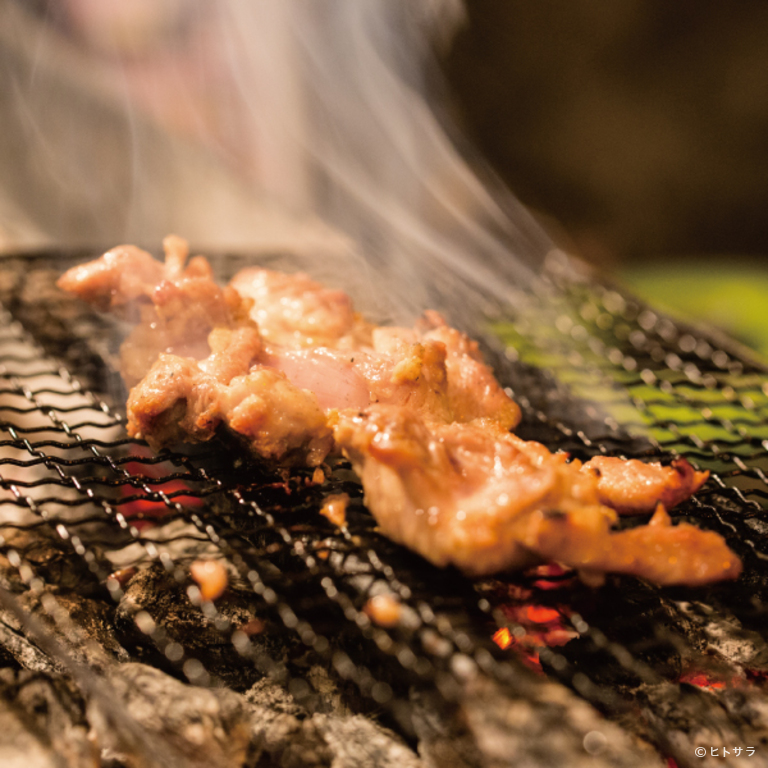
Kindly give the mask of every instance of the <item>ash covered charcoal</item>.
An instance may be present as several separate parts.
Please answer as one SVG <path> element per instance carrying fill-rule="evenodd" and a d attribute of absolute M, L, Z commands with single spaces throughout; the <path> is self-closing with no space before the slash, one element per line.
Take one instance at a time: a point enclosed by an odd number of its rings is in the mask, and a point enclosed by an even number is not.
<path fill-rule="evenodd" d="M 118 622 L 124 629 L 132 626 L 138 611 L 146 610 L 165 631 L 203 659 L 208 670 L 241 691 L 247 679 L 259 678 L 245 694 L 254 714 L 250 749 L 281 766 L 392 766 L 407 768 L 420 765 L 415 755 L 392 733 L 366 717 L 350 712 L 349 706 L 358 707 L 361 702 L 339 690 L 322 667 L 308 665 L 305 648 L 270 625 L 249 639 L 272 661 L 271 675 L 286 678 L 289 669 L 301 676 L 293 678 L 291 685 L 298 695 L 298 700 L 271 677 L 263 677 L 250 661 L 238 655 L 210 620 L 189 599 L 184 586 L 159 565 L 137 572 L 126 587 L 124 596 L 117 610 Z M 235 626 L 253 621 L 253 607 L 248 605 L 246 597 L 230 588 L 226 596 L 217 602 L 217 609 Z"/>
<path fill-rule="evenodd" d="M 112 619 L 112 611 L 106 604 L 96 600 L 80 597 L 74 593 L 62 595 L 56 593 L 55 587 L 46 587 L 42 593 L 29 591 L 17 596 L 18 603 L 26 612 L 40 621 L 42 627 L 64 643 L 76 660 L 83 662 L 96 669 L 102 669 L 112 660 L 127 661 L 129 656 L 116 637 Z M 54 658 L 52 666 L 45 663 L 51 659 L 38 651 L 34 637 L 27 636 L 17 617 L 4 608 L 0 608 L 0 641 L 21 665 L 51 671 L 59 668 Z M 64 624 L 57 623 L 51 615 L 60 613 L 67 617 Z"/>
<path fill-rule="evenodd" d="M 768 742 L 768 711 L 763 694 L 757 690 L 732 690 L 712 692 L 685 684 L 680 686 L 680 690 L 668 683 L 645 688 L 645 702 L 639 722 L 644 723 L 662 750 L 683 765 L 689 765 L 695 748 L 705 748 L 709 754 L 713 748 L 720 752 L 717 758 L 710 756 L 695 763 L 703 768 L 747 764 L 732 755 L 730 759 L 723 757 L 723 750 L 736 746 L 756 748 L 756 753 L 748 759 L 750 765 L 768 766 L 765 753 Z"/>
<path fill-rule="evenodd" d="M 41 673 L 5 668 L 0 670 L 0 761 L 4 768 L 79 768 L 99 765 L 98 750 L 89 736 L 89 725 L 84 715 L 84 703 L 74 687 L 61 677 L 51 677 Z"/>
<path fill-rule="evenodd" d="M 286 689 L 268 678 L 261 679 L 244 696 L 227 689 L 207 689 L 183 683 L 156 669 L 142 664 L 131 663 L 115 667 L 108 676 L 116 697 L 132 718 L 152 736 L 160 738 L 187 767 L 239 768 L 248 766 L 292 768 L 420 768 L 424 764 L 396 735 L 369 719 L 342 710 L 333 714 L 312 713 L 300 705 Z M 121 754 L 119 745 L 111 743 L 109 730 L 99 729 L 99 742 L 104 754 L 130 765 L 130 756 Z"/>
<path fill-rule="evenodd" d="M 131 717 L 149 733 L 159 737 L 172 752 L 184 759 L 190 768 L 215 766 L 219 768 L 238 768 L 245 764 L 250 742 L 250 713 L 242 696 L 225 689 L 208 689 L 187 685 L 154 668 L 139 663 L 129 663 L 114 667 L 107 676 L 116 697 Z M 100 744 L 106 752 L 120 757 L 120 744 L 112 742 L 110 729 L 102 727 L 99 731 Z"/>
<path fill-rule="evenodd" d="M 600 768 L 661 768 L 665 764 L 650 747 L 605 719 L 589 705 L 561 686 L 543 680 L 512 692 L 483 675 L 476 674 L 466 684 L 455 707 L 442 706 L 432 694 L 418 697 L 414 723 L 419 740 L 419 750 L 428 768 L 468 768 L 472 766 L 514 767 L 526 765 L 548 768 Z"/>
<path fill-rule="evenodd" d="M 116 637 L 112 606 L 95 596 L 99 593 L 90 579 L 87 589 L 82 585 L 87 573 L 70 555 L 66 556 L 51 538 L 39 530 L 34 532 L 18 532 L 6 541 L 13 544 L 15 553 L 22 553 L 25 566 L 44 586 L 31 591 L 20 576 L 20 570 L 11 564 L 6 556 L 0 554 L 0 584 L 10 592 L 15 594 L 18 605 L 48 632 L 72 652 L 74 658 L 100 670 L 111 660 L 127 661 L 129 656 Z M 29 634 L 13 610 L 0 602 L 0 644 L 6 656 L 25 668 L 48 673 L 62 672 L 60 660 L 53 658 L 40 648 L 33 634 Z"/>
<path fill-rule="evenodd" d="M 765 636 L 764 614 L 758 614 L 758 624 L 763 624 L 761 633 L 743 626 L 739 618 L 721 603 L 716 608 L 699 601 L 685 602 L 681 601 L 676 604 L 680 613 L 690 621 L 691 629 L 689 635 L 697 639 L 697 645 L 708 654 L 717 656 L 737 668 L 747 668 L 751 670 L 768 670 L 768 643 Z"/>
<path fill-rule="evenodd" d="M 355 768 L 363 765 L 384 768 L 426 768 L 424 761 L 420 759 L 390 731 L 383 728 L 375 722 L 360 715 L 355 715 L 344 718 L 333 718 L 326 715 L 315 715 L 311 721 L 317 731 L 325 740 L 333 757 L 332 766 L 342 768 Z"/>
<path fill-rule="evenodd" d="M 364 765 L 373 768 L 421 768 L 425 765 L 399 737 L 370 718 L 351 713 L 345 705 L 343 697 L 323 669 L 314 666 L 306 678 L 320 697 L 302 696 L 302 701 L 310 702 L 324 711 L 313 711 L 299 704 L 291 693 L 268 678 L 259 681 L 245 694 L 254 709 L 253 732 L 259 760 L 269 757 L 273 764 L 286 768 L 311 768 L 325 766 L 336 768 L 357 768 Z"/>

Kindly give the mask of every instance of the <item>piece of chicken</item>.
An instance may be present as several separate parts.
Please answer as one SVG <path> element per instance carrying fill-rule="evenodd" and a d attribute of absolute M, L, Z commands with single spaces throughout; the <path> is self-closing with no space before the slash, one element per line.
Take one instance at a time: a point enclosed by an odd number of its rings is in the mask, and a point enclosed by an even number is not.
<path fill-rule="evenodd" d="M 593 575 L 610 571 L 640 575 L 660 583 L 700 584 L 734 576 L 741 570 L 738 559 L 719 536 L 688 525 L 671 526 L 663 507 L 659 507 L 650 524 L 625 532 L 612 531 L 617 511 L 630 514 L 653 510 L 659 503 L 668 508 L 692 494 L 707 479 L 681 458 L 670 467 L 599 457 L 583 465 L 509 433 L 520 420 L 520 410 L 483 361 L 476 342 L 452 327 L 436 312 L 426 312 L 414 328 L 379 327 L 366 323 L 343 292 L 328 289 L 303 274 L 290 275 L 252 267 L 237 274 L 229 286 L 219 289 L 201 256 L 186 265 L 187 245 L 178 238 L 166 238 L 164 266 L 144 252 L 127 245 L 109 252 L 89 265 L 70 270 L 59 284 L 99 307 L 127 314 L 132 309 L 140 321 L 122 347 L 123 376 L 132 388 L 128 401 L 128 433 L 145 438 L 155 449 L 182 441 L 209 441 L 222 425 L 238 436 L 254 454 L 276 464 L 318 466 L 332 452 L 347 454 L 362 479 L 367 502 L 383 532 L 440 565 L 454 564 L 471 575 L 487 574 L 553 558 Z"/>
<path fill-rule="evenodd" d="M 257 455 L 270 461 L 317 466 L 325 459 L 333 444 L 325 413 L 312 392 L 295 386 L 281 371 L 257 363 L 264 343 L 254 327 L 245 326 L 236 330 L 218 329 L 209 335 L 212 354 L 203 361 L 163 353 L 142 381 L 131 390 L 127 405 L 129 433 L 136 437 L 144 437 L 155 450 L 181 441 L 204 442 L 212 438 L 220 424 L 225 423 Z"/>
<path fill-rule="evenodd" d="M 454 565 L 470 575 L 480 576 L 552 559 L 590 574 L 609 572 L 633 574 L 660 583 L 697 585 L 738 576 L 742 564 L 718 535 L 684 524 L 673 527 L 661 504 L 649 525 L 622 532 L 611 531 L 617 514 L 602 503 L 596 475 L 567 462 L 565 454 L 552 454 L 538 443 L 522 441 L 489 419 L 460 424 L 429 424 L 407 408 L 380 405 L 342 416 L 334 428 L 336 443 L 350 459 L 363 482 L 366 502 L 386 536 L 417 551 L 437 566 Z"/>

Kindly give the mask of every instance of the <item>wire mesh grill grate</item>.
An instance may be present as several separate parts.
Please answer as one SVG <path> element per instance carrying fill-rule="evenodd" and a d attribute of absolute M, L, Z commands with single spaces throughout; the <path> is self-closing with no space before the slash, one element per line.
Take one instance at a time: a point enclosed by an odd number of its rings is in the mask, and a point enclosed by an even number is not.
<path fill-rule="evenodd" d="M 411 686 L 437 691 L 442 701 L 458 701 L 471 668 L 480 670 L 513 695 L 535 697 L 541 682 L 511 651 L 502 651 L 491 637 L 500 626 L 519 638 L 531 633 L 512 606 L 538 606 L 557 616 L 565 644 L 540 644 L 535 652 L 543 670 L 616 719 L 642 705 L 657 716 L 644 724 L 641 734 L 671 755 L 662 714 L 687 691 L 678 684 L 687 664 L 717 647 L 711 636 L 714 616 L 742 638 L 765 644 L 768 472 L 768 375 L 764 366 L 728 344 L 682 326 L 576 271 L 568 261 L 552 260 L 541 292 L 532 294 L 526 307 L 490 314 L 485 336 L 498 370 L 525 412 L 519 434 L 581 457 L 602 453 L 647 458 L 681 455 L 713 473 L 706 487 L 677 514 L 721 533 L 746 562 L 741 580 L 706 590 L 661 589 L 630 579 L 613 578 L 597 593 L 566 575 L 522 574 L 473 584 L 453 571 L 439 571 L 378 535 L 361 499 L 361 491 L 342 463 L 324 488 L 312 485 L 306 473 L 276 476 L 222 444 L 155 454 L 126 436 L 118 403 L 123 394 L 113 368 L 117 327 L 55 292 L 51 282 L 67 263 L 43 254 L 0 263 L 0 298 L 7 309 L 0 319 L 0 506 L 3 553 L 19 573 L 18 591 L 39 592 L 60 578 L 54 557 L 38 557 L 40 531 L 65 558 L 74 554 L 83 587 L 117 605 L 125 593 L 120 571 L 153 566 L 182 589 L 234 656 L 288 684 L 286 665 L 245 630 L 250 619 L 269 617 L 283 636 L 316 654 L 378 707 L 388 710 L 404 733 L 411 734 Z M 167 662 L 194 683 L 213 684 L 221 677 L 217 663 L 166 627 L 161 616 L 142 606 L 131 619 Z M 202 557 L 220 558 L 228 567 L 232 584 L 246 597 L 242 612 L 233 614 L 203 600 L 189 577 L 189 563 Z M 367 600 L 381 591 L 397 595 L 405 617 L 395 629 L 378 626 L 365 611 Z M 338 530 L 317 513 L 325 495 L 342 491 L 351 495 L 347 529 Z M 725 660 L 750 682 L 768 668 L 760 646 L 752 656 Z M 48 614 L 69 638 L 78 635 L 75 624 L 52 603 Z M 647 687 L 664 686 L 667 695 L 661 704 L 646 695 Z"/>

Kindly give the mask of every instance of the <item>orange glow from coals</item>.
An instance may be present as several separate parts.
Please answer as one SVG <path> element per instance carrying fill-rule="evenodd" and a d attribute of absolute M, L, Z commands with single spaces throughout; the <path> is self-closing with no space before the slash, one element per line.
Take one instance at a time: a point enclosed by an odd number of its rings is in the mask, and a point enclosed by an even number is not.
<path fill-rule="evenodd" d="M 163 501 L 158 501 L 146 498 L 136 498 L 118 506 L 119 510 L 137 529 L 141 530 L 152 525 L 152 521 L 145 518 L 160 518 L 174 511 Z M 180 492 L 192 490 L 181 480 L 175 479 L 164 483 L 159 488 L 165 495 L 170 497 L 171 503 L 179 503 L 188 507 L 198 507 L 202 505 L 203 501 L 199 497 L 182 495 Z M 150 476 L 144 483 L 153 486 L 152 478 L 162 478 L 165 470 L 153 465 L 145 465 L 139 462 L 129 462 L 124 465 L 125 470 L 133 476 L 138 475 Z M 145 493 L 141 488 L 125 485 L 119 490 L 124 498 Z"/>
<path fill-rule="evenodd" d="M 560 612 L 556 609 L 538 605 L 529 605 L 525 607 L 525 614 L 530 621 L 539 624 L 546 624 L 560 620 Z"/>
<path fill-rule="evenodd" d="M 724 671 L 719 673 L 713 671 L 689 670 L 681 675 L 677 682 L 689 684 L 705 690 L 714 691 L 735 688 L 757 686 L 762 687 L 768 677 L 768 673 L 762 671 L 748 669 L 738 673 Z"/>
<path fill-rule="evenodd" d="M 494 633 L 492 637 L 493 641 L 503 650 L 505 650 L 512 644 L 513 640 L 512 634 L 508 628 L 502 627 Z"/>
<path fill-rule="evenodd" d="M 543 673 L 540 662 L 539 650 L 543 648 L 552 648 L 564 645 L 579 635 L 567 620 L 570 610 L 567 605 L 548 606 L 532 602 L 533 590 L 517 585 L 505 585 L 505 600 L 499 608 L 516 628 L 513 633 L 508 627 L 499 628 L 492 636 L 493 641 L 503 650 L 509 650 L 517 654 L 524 663 L 538 672 Z M 565 572 L 558 566 L 544 567 L 536 574 L 545 577 L 549 575 L 556 576 Z"/>
<path fill-rule="evenodd" d="M 720 690 L 725 689 L 727 685 L 725 681 L 721 680 L 716 680 L 709 678 L 705 673 L 691 673 L 682 675 L 678 682 L 681 683 L 686 683 L 703 689 L 714 690 Z"/>

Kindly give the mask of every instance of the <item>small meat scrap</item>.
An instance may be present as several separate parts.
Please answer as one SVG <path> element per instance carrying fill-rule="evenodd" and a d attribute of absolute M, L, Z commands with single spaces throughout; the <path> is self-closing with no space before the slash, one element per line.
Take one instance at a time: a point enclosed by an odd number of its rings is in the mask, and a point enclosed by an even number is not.
<path fill-rule="evenodd" d="M 329 495 L 324 501 L 321 508 L 320 513 L 336 526 L 342 528 L 346 526 L 346 510 L 350 499 L 347 493 Z"/>
<path fill-rule="evenodd" d="M 133 567 L 128 567 L 126 568 L 120 569 L 113 572 L 107 577 L 107 581 L 121 588 L 125 587 L 130 580 L 137 574 L 137 568 Z"/>
<path fill-rule="evenodd" d="M 401 605 L 398 599 L 390 593 L 373 596 L 366 603 L 363 609 L 364 613 L 376 624 L 385 628 L 391 628 L 398 625 L 400 622 L 402 611 Z"/>
<path fill-rule="evenodd" d="M 135 246 L 119 246 L 95 261 L 69 270 L 58 284 L 100 309 L 112 311 L 137 322 L 121 349 L 121 372 L 130 391 L 127 406 L 129 434 L 159 449 L 181 442 L 206 442 L 226 428 L 252 453 L 275 466 L 317 468 L 312 478 L 319 483 L 326 457 L 345 456 L 361 479 L 367 504 L 383 534 L 414 550 L 437 566 L 453 565 L 472 577 L 549 562 L 564 563 L 595 584 L 607 573 L 631 574 L 662 584 L 700 585 L 739 576 L 742 564 L 720 535 L 686 524 L 673 525 L 666 512 L 698 490 L 709 476 L 679 458 L 669 466 L 599 456 L 584 464 L 513 435 L 522 413 L 483 359 L 478 343 L 448 324 L 438 312 L 427 310 L 413 327 L 377 326 L 364 320 L 345 293 L 320 285 L 304 273 L 288 274 L 253 266 L 239 272 L 225 288 L 215 284 L 211 267 L 203 257 L 188 258 L 188 247 L 180 237 L 165 239 L 163 264 Z M 203 595 L 219 595 L 227 576 L 210 573 L 195 567 Z M 329 497 L 321 512 L 338 526 L 345 525 L 346 497 Z M 625 531 L 616 530 L 617 514 L 647 514 L 656 510 L 650 523 Z"/>
<path fill-rule="evenodd" d="M 311 480 L 312 484 L 317 485 L 321 485 L 324 483 L 326 478 L 323 469 L 320 467 L 316 467 L 313 472 Z"/>
<path fill-rule="evenodd" d="M 204 601 L 212 602 L 221 596 L 228 586 L 228 577 L 226 569 L 219 560 L 207 559 L 207 560 L 195 560 L 190 567 L 190 574 L 193 579 L 199 586 L 201 595 Z"/>

